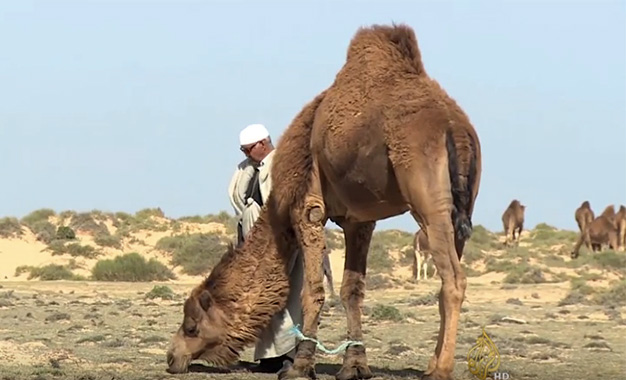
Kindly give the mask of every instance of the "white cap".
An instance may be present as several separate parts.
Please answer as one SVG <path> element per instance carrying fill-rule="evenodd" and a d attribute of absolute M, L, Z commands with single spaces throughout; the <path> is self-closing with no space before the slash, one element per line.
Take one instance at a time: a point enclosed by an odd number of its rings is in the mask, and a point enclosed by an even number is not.
<path fill-rule="evenodd" d="M 241 146 L 252 144 L 262 140 L 269 137 L 269 133 L 265 126 L 261 124 L 251 124 L 244 128 L 240 133 L 239 138 Z"/>

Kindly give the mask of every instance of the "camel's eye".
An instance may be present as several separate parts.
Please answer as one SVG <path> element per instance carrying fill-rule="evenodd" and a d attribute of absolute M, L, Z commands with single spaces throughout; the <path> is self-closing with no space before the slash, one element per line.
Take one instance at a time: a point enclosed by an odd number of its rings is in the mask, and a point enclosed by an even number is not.
<path fill-rule="evenodd" d="M 198 330 L 196 325 L 191 325 L 193 326 L 185 326 L 184 328 L 184 334 L 190 337 L 196 337 L 198 334 Z"/>

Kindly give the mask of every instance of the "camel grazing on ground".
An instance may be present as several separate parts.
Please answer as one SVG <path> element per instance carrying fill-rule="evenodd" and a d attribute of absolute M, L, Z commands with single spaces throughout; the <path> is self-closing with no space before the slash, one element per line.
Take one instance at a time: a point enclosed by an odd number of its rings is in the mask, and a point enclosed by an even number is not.
<path fill-rule="evenodd" d="M 618 231 L 618 249 L 621 250 L 626 251 L 626 206 L 620 205 L 619 209 L 615 216 L 615 219 Z"/>
<path fill-rule="evenodd" d="M 523 228 L 525 208 L 526 206 L 521 204 L 516 198 L 509 205 L 502 215 L 502 222 L 504 227 L 505 239 L 504 245 L 507 246 L 514 242 L 518 246 L 520 237 Z M 515 233 L 517 230 L 517 239 Z M 509 240 L 509 236 L 512 238 Z"/>
<path fill-rule="evenodd" d="M 279 370 L 278 379 L 315 378 L 316 339 L 320 313 L 325 300 L 322 267 L 325 223 L 330 220 L 342 228 L 345 236 L 346 256 L 340 297 L 347 314 L 347 336 L 351 343 L 345 351 L 342 367 L 335 376 L 338 380 L 371 378 L 373 374 L 368 366 L 361 320 L 361 308 L 365 293 L 366 258 L 376 221 L 409 212 L 429 237 L 432 257 L 442 281 L 439 299 L 440 327 L 436 346 L 423 379 L 452 379 L 459 317 L 467 285 L 466 276 L 460 264 L 464 246 L 472 231 L 472 216 L 481 178 L 481 150 L 478 137 L 467 115 L 425 71 L 414 32 L 405 25 L 377 26 L 359 29 L 349 44 L 346 61 L 331 85 L 303 108 L 282 135 L 277 145 L 272 167 L 273 188 L 259 218 L 242 246 L 228 251 L 205 281 L 193 289 L 183 308 L 183 321 L 174 336 L 167 354 L 168 373 L 185 372 L 191 360 L 201 359 L 219 366 L 234 362 L 245 347 L 252 344 L 274 314 L 285 306 L 289 288 L 286 266 L 298 246 L 303 251 L 305 276 L 302 293 L 303 313 L 302 333 L 308 338 L 299 341 L 294 363 Z"/>
<path fill-rule="evenodd" d="M 593 252 L 601 251 L 603 245 L 607 245 L 612 249 L 617 249 L 618 243 L 618 232 L 615 217 L 616 217 L 615 210 L 613 205 L 609 205 L 605 209 L 602 214 L 592 221 L 581 234 L 571 253 L 571 257 L 574 259 L 578 257 L 580 248 L 584 242 L 588 242 Z"/>
<path fill-rule="evenodd" d="M 414 250 L 412 274 L 414 280 L 421 280 L 420 275 L 423 270 L 424 275 L 424 279 L 427 279 L 427 264 L 431 256 L 429 250 L 428 238 L 423 230 L 420 229 L 414 234 L 413 245 Z M 435 265 L 435 270 L 433 274 L 433 279 L 437 273 L 437 269 Z"/>

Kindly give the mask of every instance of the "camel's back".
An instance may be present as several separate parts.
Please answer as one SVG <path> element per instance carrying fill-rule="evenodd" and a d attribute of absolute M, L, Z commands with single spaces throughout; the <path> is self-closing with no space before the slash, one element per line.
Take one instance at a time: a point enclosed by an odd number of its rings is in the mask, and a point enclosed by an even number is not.
<path fill-rule="evenodd" d="M 338 134 L 343 130 L 357 127 L 364 124 L 373 123 L 388 129 L 397 129 L 399 121 L 405 120 L 407 115 L 416 114 L 420 111 L 437 114 L 429 118 L 445 121 L 445 123 L 439 123 L 412 125 L 414 129 L 448 128 L 452 125 L 468 128 L 476 141 L 475 132 L 464 112 L 439 84 L 428 76 L 424 69 L 417 41 L 413 30 L 406 26 L 375 26 L 360 29 L 350 42 L 346 62 L 337 74 L 334 82 L 327 92 L 317 112 L 316 122 Z"/>

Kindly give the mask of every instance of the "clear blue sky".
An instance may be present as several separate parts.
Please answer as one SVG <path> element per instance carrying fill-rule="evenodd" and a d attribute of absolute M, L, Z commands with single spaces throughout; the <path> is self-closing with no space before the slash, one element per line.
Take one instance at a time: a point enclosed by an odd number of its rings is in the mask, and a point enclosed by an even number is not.
<path fill-rule="evenodd" d="M 20 217 L 37 208 L 133 212 L 146 207 L 161 207 L 169 217 L 231 211 L 225 192 L 235 164 L 242 158 L 238 145 L 238 131 L 249 123 L 264 123 L 276 140 L 302 106 L 329 85 L 344 62 L 348 43 L 359 26 L 375 23 L 405 22 L 415 29 L 427 71 L 457 100 L 470 117 L 481 139 L 483 154 L 483 176 L 473 222 L 501 231 L 500 215 L 513 197 L 527 205 L 526 224 L 529 228 L 542 221 L 563 228 L 575 228 L 573 211 L 585 199 L 599 212 L 609 203 L 626 205 L 626 7 L 623 1 L 587 1 L 343 2 L 282 2 L 98 1 L 13 1 L 0 4 L 0 215 Z M 416 224 L 407 214 L 378 223 L 378 228 L 416 229 Z"/>

